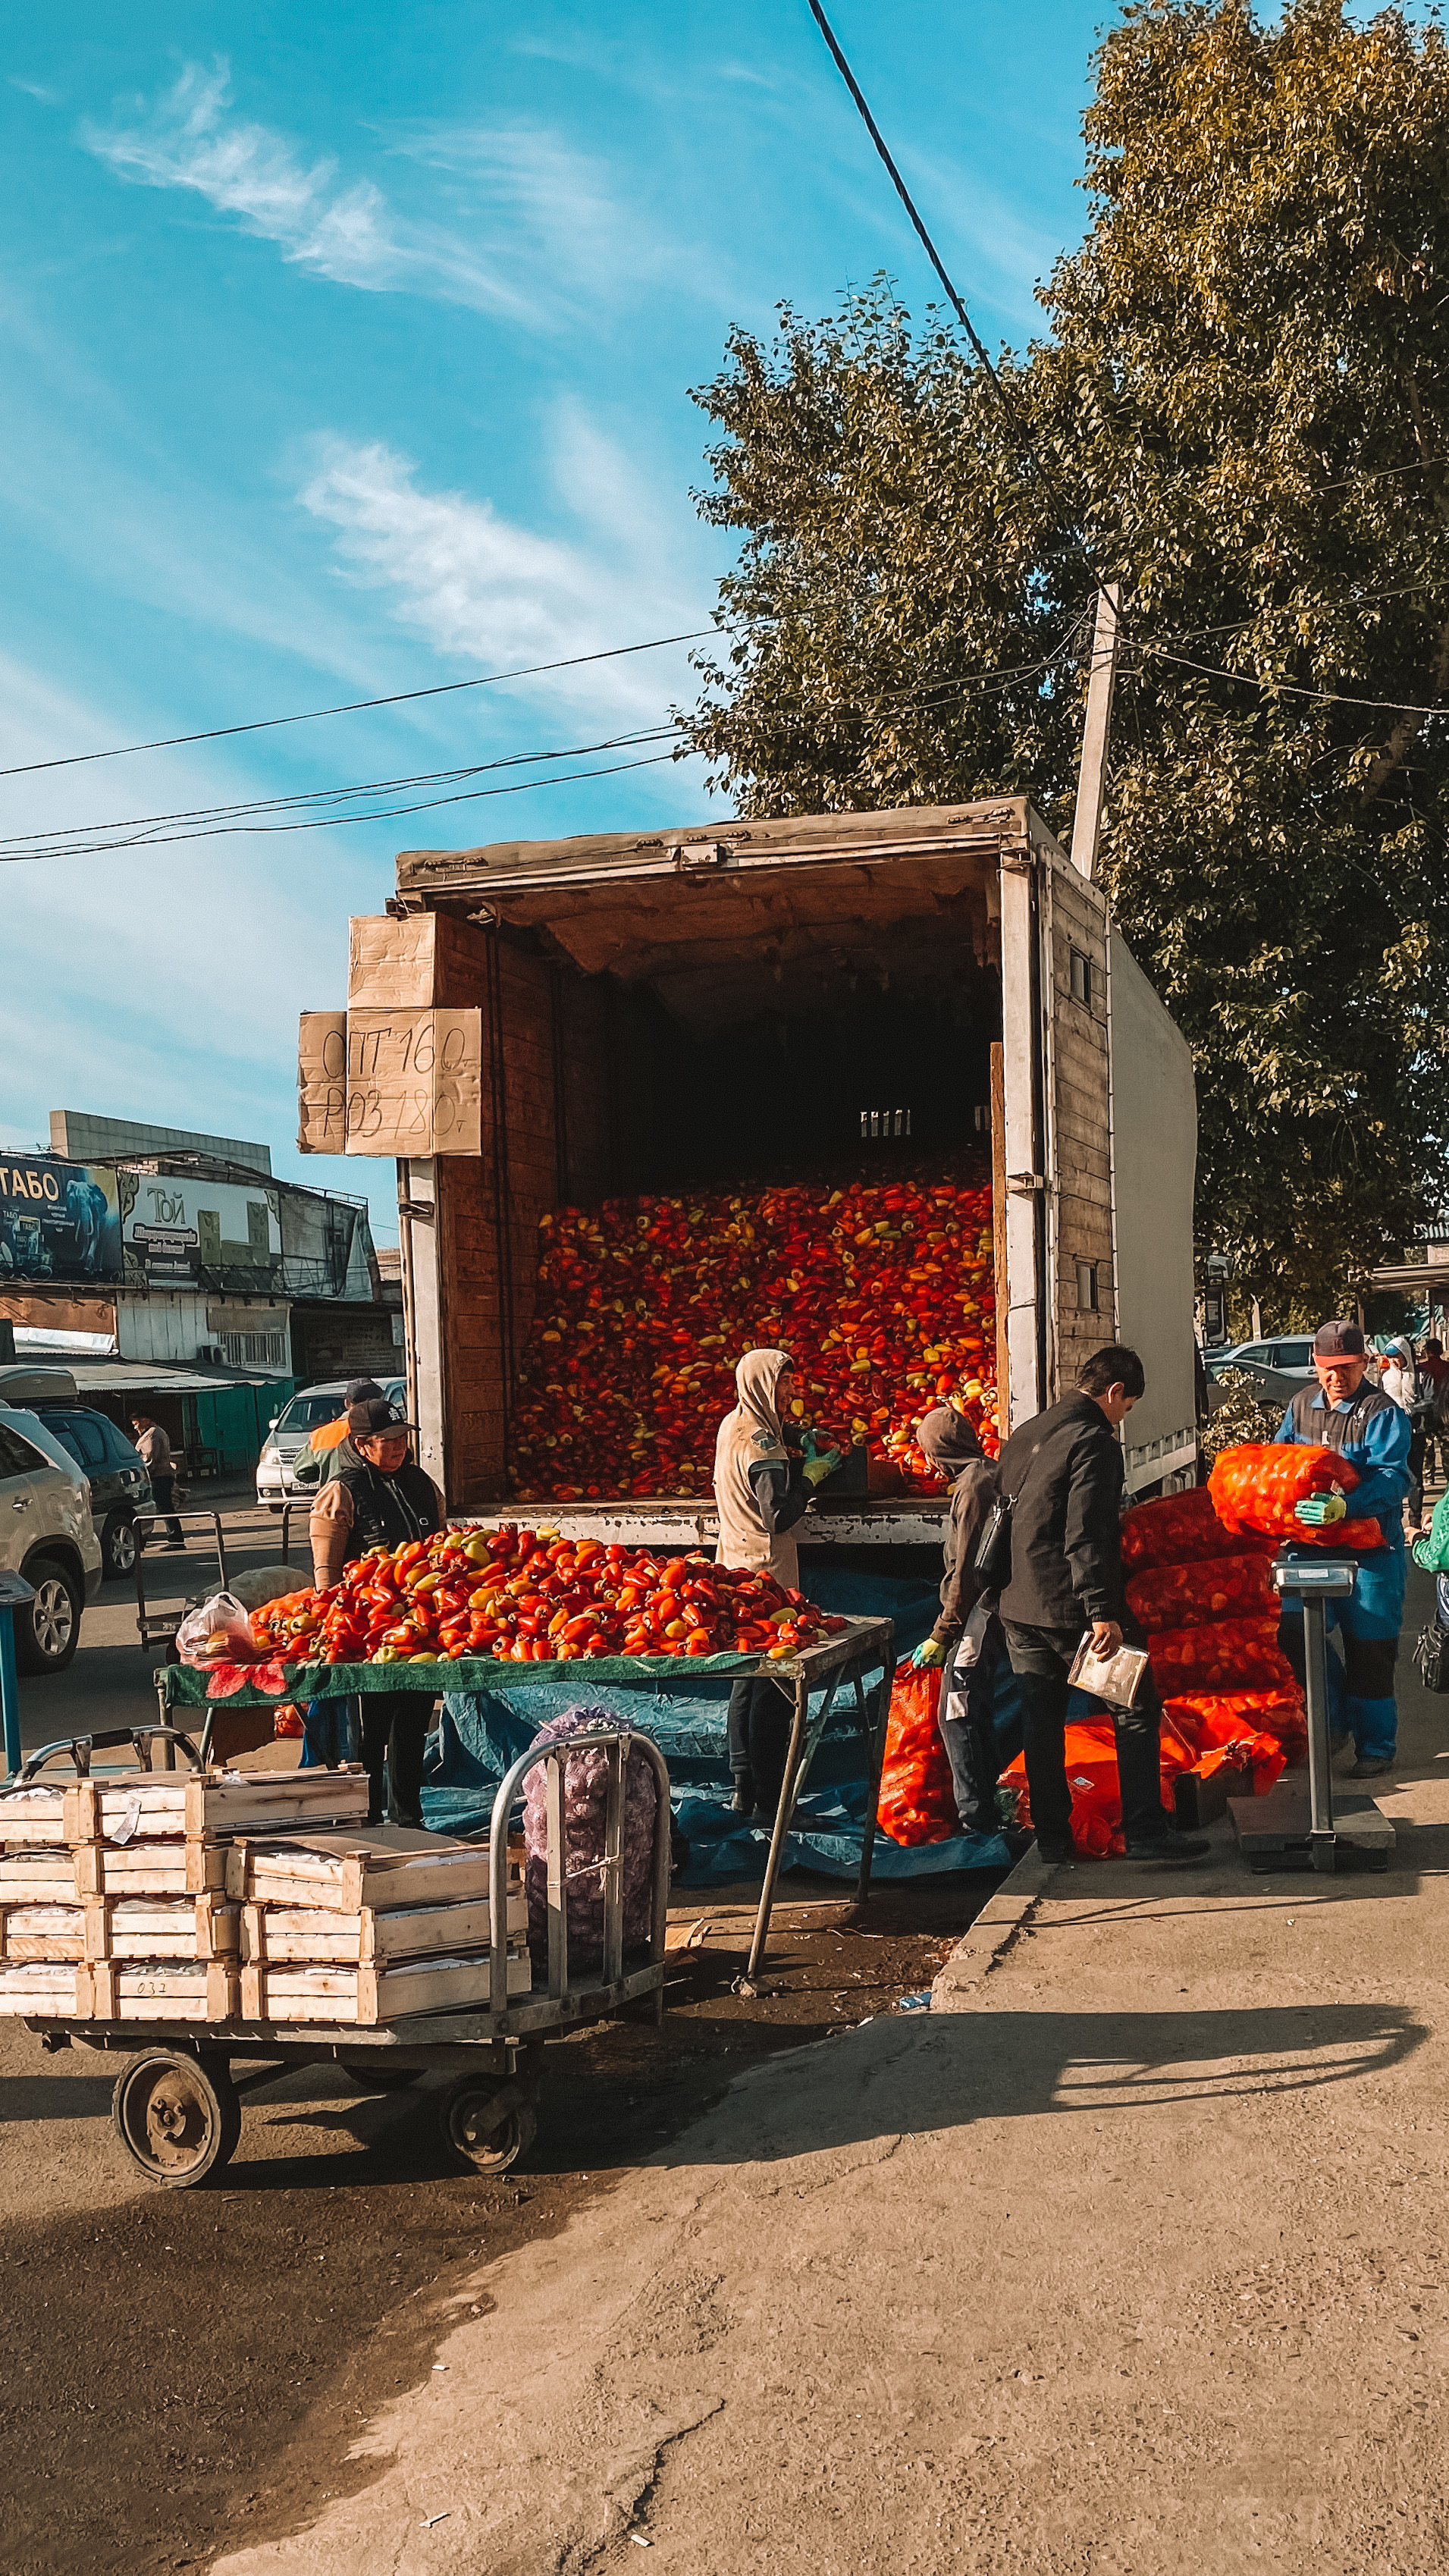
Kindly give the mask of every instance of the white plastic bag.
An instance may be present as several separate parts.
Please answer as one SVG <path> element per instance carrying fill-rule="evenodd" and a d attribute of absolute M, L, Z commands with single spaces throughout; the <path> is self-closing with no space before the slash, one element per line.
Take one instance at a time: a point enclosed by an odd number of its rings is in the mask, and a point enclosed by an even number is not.
<path fill-rule="evenodd" d="M 247 1609 L 233 1594 L 222 1591 L 185 1616 L 178 1630 L 175 1641 L 181 1662 L 194 1667 L 226 1662 L 248 1662 L 257 1659 L 258 1651 L 250 1629 Z"/>

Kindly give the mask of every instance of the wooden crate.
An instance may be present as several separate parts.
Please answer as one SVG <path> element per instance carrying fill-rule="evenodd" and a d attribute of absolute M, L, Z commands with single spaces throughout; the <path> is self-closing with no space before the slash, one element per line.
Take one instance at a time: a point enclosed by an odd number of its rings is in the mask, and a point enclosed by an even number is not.
<path fill-rule="evenodd" d="M 68 1839 L 65 1829 L 65 1789 L 59 1785 L 35 1784 L 0 1794 L 0 1846 L 7 1852 L 64 1845 Z"/>
<path fill-rule="evenodd" d="M 69 1858 L 74 1894 L 83 1900 L 105 1897 L 154 1898 L 204 1895 L 226 1891 L 227 1846 L 195 1840 L 155 1840 L 118 1846 L 108 1843 L 78 1843 Z"/>
<path fill-rule="evenodd" d="M 62 1833 L 36 1832 L 35 1839 L 62 1839 L 73 1847 L 100 1841 L 123 1849 L 139 1842 L 228 1840 L 234 1832 L 284 1832 L 309 1823 L 328 1826 L 366 1817 L 370 1786 L 360 1765 L 277 1773 L 208 1772 L 110 1775 L 76 1782 L 60 1793 Z M 0 1839 L 4 1838 L 5 1819 L 0 1801 Z"/>
<path fill-rule="evenodd" d="M 325 1966 L 246 1964 L 241 1971 L 242 2017 L 248 2021 L 376 2025 L 420 2013 L 488 2008 L 490 1997 L 490 1959 L 486 1956 L 441 1958 L 391 1965 Z M 525 1994 L 531 1990 L 532 1968 L 526 1953 L 510 1953 L 508 1964 L 509 1995 Z"/>
<path fill-rule="evenodd" d="M 488 1846 L 427 1835 L 404 1842 L 398 1828 L 369 1833 L 310 1833 L 284 1843 L 238 1840 L 227 1857 L 227 1894 L 236 1901 L 322 1909 L 346 1915 L 489 1899 L 490 1863 Z M 509 1860 L 510 1892 L 521 1884 L 517 1864 Z"/>
<path fill-rule="evenodd" d="M 75 1971 L 79 1993 L 88 1980 L 90 2004 L 79 2008 L 98 2019 L 157 2022 L 223 2022 L 237 2018 L 239 1976 L 234 1962 L 216 1959 L 202 1963 L 130 1963 L 112 1959 L 84 1963 Z"/>
<path fill-rule="evenodd" d="M 0 2016 L 89 2017 L 93 2000 L 90 1969 L 85 1963 L 41 1962 L 7 1962 L 0 1965 Z"/>
<path fill-rule="evenodd" d="M 244 1962 L 364 1964 L 430 1956 L 453 1956 L 482 1949 L 491 1943 L 491 1904 L 486 1898 L 468 1902 L 380 1911 L 365 1906 L 351 1915 L 312 1905 L 247 1904 L 241 1911 L 241 1954 Z M 507 1932 L 515 1936 L 527 1932 L 527 1902 L 520 1891 L 508 1897 Z"/>
<path fill-rule="evenodd" d="M 0 1905 L 0 1960 L 69 1960 L 118 1958 L 133 1961 L 204 1961 L 214 1957 L 237 1957 L 240 1943 L 240 1910 L 214 1895 L 197 1898 L 105 1899 L 83 1902 Z"/>

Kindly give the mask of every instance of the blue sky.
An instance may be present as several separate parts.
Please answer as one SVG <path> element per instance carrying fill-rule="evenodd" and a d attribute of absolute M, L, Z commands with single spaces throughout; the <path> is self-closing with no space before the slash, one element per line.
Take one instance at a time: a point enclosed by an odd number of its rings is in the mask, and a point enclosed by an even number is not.
<path fill-rule="evenodd" d="M 767 330 L 782 298 L 814 316 L 884 267 L 917 313 L 929 299 L 923 260 L 801 0 L 410 5 L 83 5 L 11 21 L 1 98 L 6 239 L 0 278 L 0 508 L 8 614 L 0 645 L 0 765 L 9 766 L 560 658 L 707 625 L 726 546 L 693 512 L 706 427 L 687 391 L 716 372 L 731 323 Z M 344 1000 L 347 914 L 382 908 L 396 849 L 657 825 L 710 811 L 697 766 L 648 767 L 331 831 L 230 838 L 10 868 L 5 882 L 8 1031 L 0 1142 L 33 1143 L 58 1105 L 268 1139 L 278 1171 L 370 1193 L 380 1240 L 396 1239 L 391 1166 L 295 1156 L 295 1015 Z M 835 0 L 835 25 L 988 342 L 1031 332 L 1034 282 L 1082 229 L 1080 130 L 1097 9 Z M 606 739 L 645 728 L 694 691 L 683 648 L 411 707 L 3 782 L 6 835 L 281 795 Z"/>

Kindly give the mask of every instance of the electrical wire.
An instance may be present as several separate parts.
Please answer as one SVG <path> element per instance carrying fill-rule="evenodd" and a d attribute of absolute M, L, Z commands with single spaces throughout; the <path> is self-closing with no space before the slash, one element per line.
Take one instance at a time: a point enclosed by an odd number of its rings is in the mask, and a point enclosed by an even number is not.
<path fill-rule="evenodd" d="M 317 831 L 430 810 L 441 806 L 524 792 L 574 780 L 603 777 L 676 759 L 680 755 L 673 750 L 594 769 L 480 789 L 372 812 L 270 823 L 252 822 L 211 825 L 192 830 L 150 835 L 134 840 L 115 838 L 87 844 L 71 844 L 62 849 L 0 850 L 0 865 L 20 864 L 64 857 L 97 855 L 135 847 L 157 848 L 180 842 L 244 833 Z"/>
<path fill-rule="evenodd" d="M 991 385 L 1018 444 L 1064 512 L 1062 529 L 1090 574 L 1094 588 L 1120 619 L 1120 613 L 1074 524 L 1074 512 L 1051 467 L 1045 462 L 988 352 L 918 210 L 820 1 L 807 0 L 807 6 L 845 83 L 922 246 Z"/>
<path fill-rule="evenodd" d="M 56 827 L 0 837 L 0 850 L 26 847 L 44 841 L 60 842 L 100 834 L 136 834 L 138 847 L 149 831 L 187 824 L 233 823 L 247 817 L 300 812 L 311 806 L 342 803 L 377 794 L 393 795 L 432 785 L 451 785 L 498 770 L 550 761 L 592 757 L 602 752 L 634 748 L 669 738 L 676 730 L 671 724 L 658 726 L 569 749 L 502 756 L 493 760 L 445 770 L 366 782 L 353 786 L 313 790 L 271 798 L 250 799 L 207 808 L 187 809 L 76 826 Z"/>
<path fill-rule="evenodd" d="M 353 712 L 368 711 L 481 688 L 659 650 L 672 645 L 702 640 L 724 630 L 718 623 L 708 628 L 562 659 L 549 663 L 481 676 L 268 719 L 254 720 L 152 741 L 0 768 L 0 778 L 127 757 L 140 753 L 184 746 L 325 719 Z"/>

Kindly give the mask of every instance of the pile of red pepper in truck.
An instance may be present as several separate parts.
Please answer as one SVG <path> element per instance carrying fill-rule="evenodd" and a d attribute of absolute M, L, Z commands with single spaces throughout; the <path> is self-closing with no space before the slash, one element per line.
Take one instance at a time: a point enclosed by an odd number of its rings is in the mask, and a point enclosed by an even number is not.
<path fill-rule="evenodd" d="M 391 1552 L 374 1551 L 347 1566 L 339 1583 L 320 1593 L 310 1587 L 267 1603 L 251 1615 L 251 1633 L 258 1656 L 296 1663 L 437 1662 L 483 1656 L 518 1663 L 633 1656 L 696 1658 L 718 1653 L 785 1655 L 844 1630 L 846 1623 L 782 1588 L 765 1572 L 723 1570 L 702 1553 L 663 1559 L 646 1552 L 507 1525 L 493 1531 L 454 1527 Z"/>
<path fill-rule="evenodd" d="M 735 1400 L 734 1365 L 749 1348 L 784 1344 L 795 1359 L 797 1425 L 813 1427 L 821 1446 L 869 1448 L 875 1489 L 940 1492 L 939 1480 L 914 1444 L 915 1425 L 934 1404 L 953 1398 L 995 1455 L 995 1317 L 990 1184 L 941 1179 L 826 1189 L 796 1185 L 744 1193 L 609 1199 L 595 1210 L 562 1209 L 544 1219 L 534 1322 L 520 1369 L 513 1433 L 517 1499 L 531 1503 L 708 1493 L 718 1424 Z"/>

